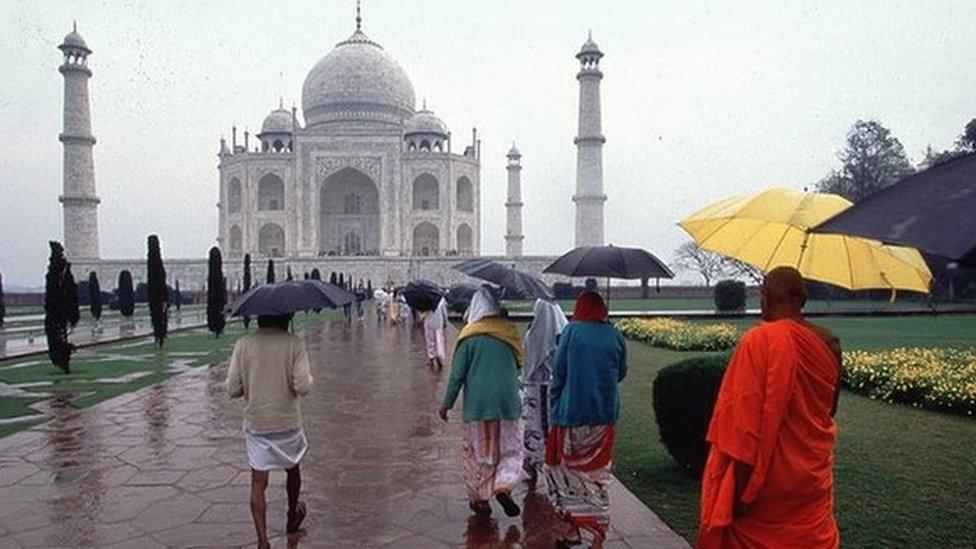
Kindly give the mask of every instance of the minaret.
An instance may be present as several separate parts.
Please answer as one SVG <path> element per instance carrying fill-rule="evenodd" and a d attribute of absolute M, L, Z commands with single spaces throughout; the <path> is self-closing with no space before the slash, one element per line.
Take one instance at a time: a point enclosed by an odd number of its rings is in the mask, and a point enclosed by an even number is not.
<path fill-rule="evenodd" d="M 573 200 L 576 204 L 576 246 L 604 246 L 604 224 L 603 205 L 607 198 L 603 191 L 602 148 L 605 138 L 602 134 L 601 119 L 600 85 L 603 75 L 599 67 L 599 62 L 603 55 L 590 35 L 576 56 L 582 66 L 576 77 L 580 85 L 579 101 L 578 134 L 574 141 L 577 147 L 577 188 Z"/>
<path fill-rule="evenodd" d="M 506 243 L 506 256 L 513 257 L 522 256 L 522 248 L 524 237 L 522 233 L 522 208 L 523 204 L 521 199 L 520 180 L 521 166 L 520 161 L 521 155 L 514 143 L 507 154 L 508 162 L 507 166 L 508 176 L 507 199 L 506 203 L 507 223 L 505 239 Z"/>
<path fill-rule="evenodd" d="M 91 132 L 91 121 L 88 82 L 93 73 L 87 65 L 87 56 L 92 53 L 75 27 L 58 47 L 63 52 L 64 61 L 59 70 L 64 78 L 63 132 L 58 138 L 63 144 L 63 194 L 58 198 L 63 205 L 63 228 L 64 248 L 73 262 L 82 259 L 95 259 L 99 258 L 97 207 L 100 201 L 96 193 L 93 156 L 93 147 L 96 141 Z"/>

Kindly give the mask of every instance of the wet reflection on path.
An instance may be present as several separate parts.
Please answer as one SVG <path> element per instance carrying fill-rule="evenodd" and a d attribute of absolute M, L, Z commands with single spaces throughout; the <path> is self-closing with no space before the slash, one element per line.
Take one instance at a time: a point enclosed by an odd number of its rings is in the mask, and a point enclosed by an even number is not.
<path fill-rule="evenodd" d="M 226 365 L 207 369 L 198 369 L 81 412 L 67 405 L 64 399 L 51 401 L 53 421 L 0 441 L 0 546 L 113 546 L 128 547 L 243 546 L 254 540 L 248 509 L 249 481 L 240 427 L 240 403 L 226 398 L 221 387 Z M 493 518 L 473 519 L 466 503 L 459 467 L 460 423 L 444 424 L 435 416 L 446 372 L 435 372 L 426 367 L 422 332 L 368 321 L 364 324 L 335 322 L 314 329 L 306 335 L 316 386 L 302 404 L 310 450 L 303 464 L 304 493 L 310 512 L 300 547 L 552 547 L 553 513 L 543 494 L 519 493 L 516 498 L 524 501 L 524 516 L 510 520 L 496 508 Z M 653 540 L 676 540 L 631 494 L 614 492 L 614 519 L 617 524 L 606 547 L 641 547 Z M 269 491 L 269 523 L 276 547 L 287 545 L 283 535 L 285 503 L 284 474 L 273 474 Z"/>

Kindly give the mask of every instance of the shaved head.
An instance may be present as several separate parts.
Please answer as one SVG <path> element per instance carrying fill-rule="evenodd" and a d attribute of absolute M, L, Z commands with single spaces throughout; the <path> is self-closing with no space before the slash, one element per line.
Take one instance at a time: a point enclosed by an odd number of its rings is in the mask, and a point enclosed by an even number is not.
<path fill-rule="evenodd" d="M 795 268 L 789 267 L 777 267 L 766 274 L 762 288 L 762 311 L 764 320 L 775 320 L 780 318 L 799 317 L 806 302 L 807 296 L 803 278 Z"/>

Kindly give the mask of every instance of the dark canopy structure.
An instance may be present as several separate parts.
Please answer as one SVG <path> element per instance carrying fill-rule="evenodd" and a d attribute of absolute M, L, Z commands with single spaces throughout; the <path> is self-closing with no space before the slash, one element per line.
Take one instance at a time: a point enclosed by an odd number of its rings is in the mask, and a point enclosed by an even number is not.
<path fill-rule="evenodd" d="M 976 267 L 976 153 L 971 153 L 920 172 L 872 195 L 814 228 L 814 232 L 849 234 L 879 240 L 885 243 L 910 246 L 967 266 Z"/>

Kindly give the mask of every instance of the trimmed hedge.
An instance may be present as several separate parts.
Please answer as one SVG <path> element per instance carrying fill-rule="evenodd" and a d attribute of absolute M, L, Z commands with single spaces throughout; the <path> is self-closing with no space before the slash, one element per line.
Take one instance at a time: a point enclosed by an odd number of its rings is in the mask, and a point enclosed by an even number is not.
<path fill-rule="evenodd" d="M 662 369 L 654 380 L 652 389 L 653 406 L 661 440 L 668 451 L 686 473 L 696 478 L 701 476 L 709 450 L 705 437 L 729 357 L 724 355 L 693 358 L 673 364 Z"/>
<path fill-rule="evenodd" d="M 735 280 L 722 280 L 717 283 L 714 288 L 714 300 L 717 311 L 724 312 L 737 312 L 745 310 L 746 302 L 746 288 L 745 283 Z"/>

